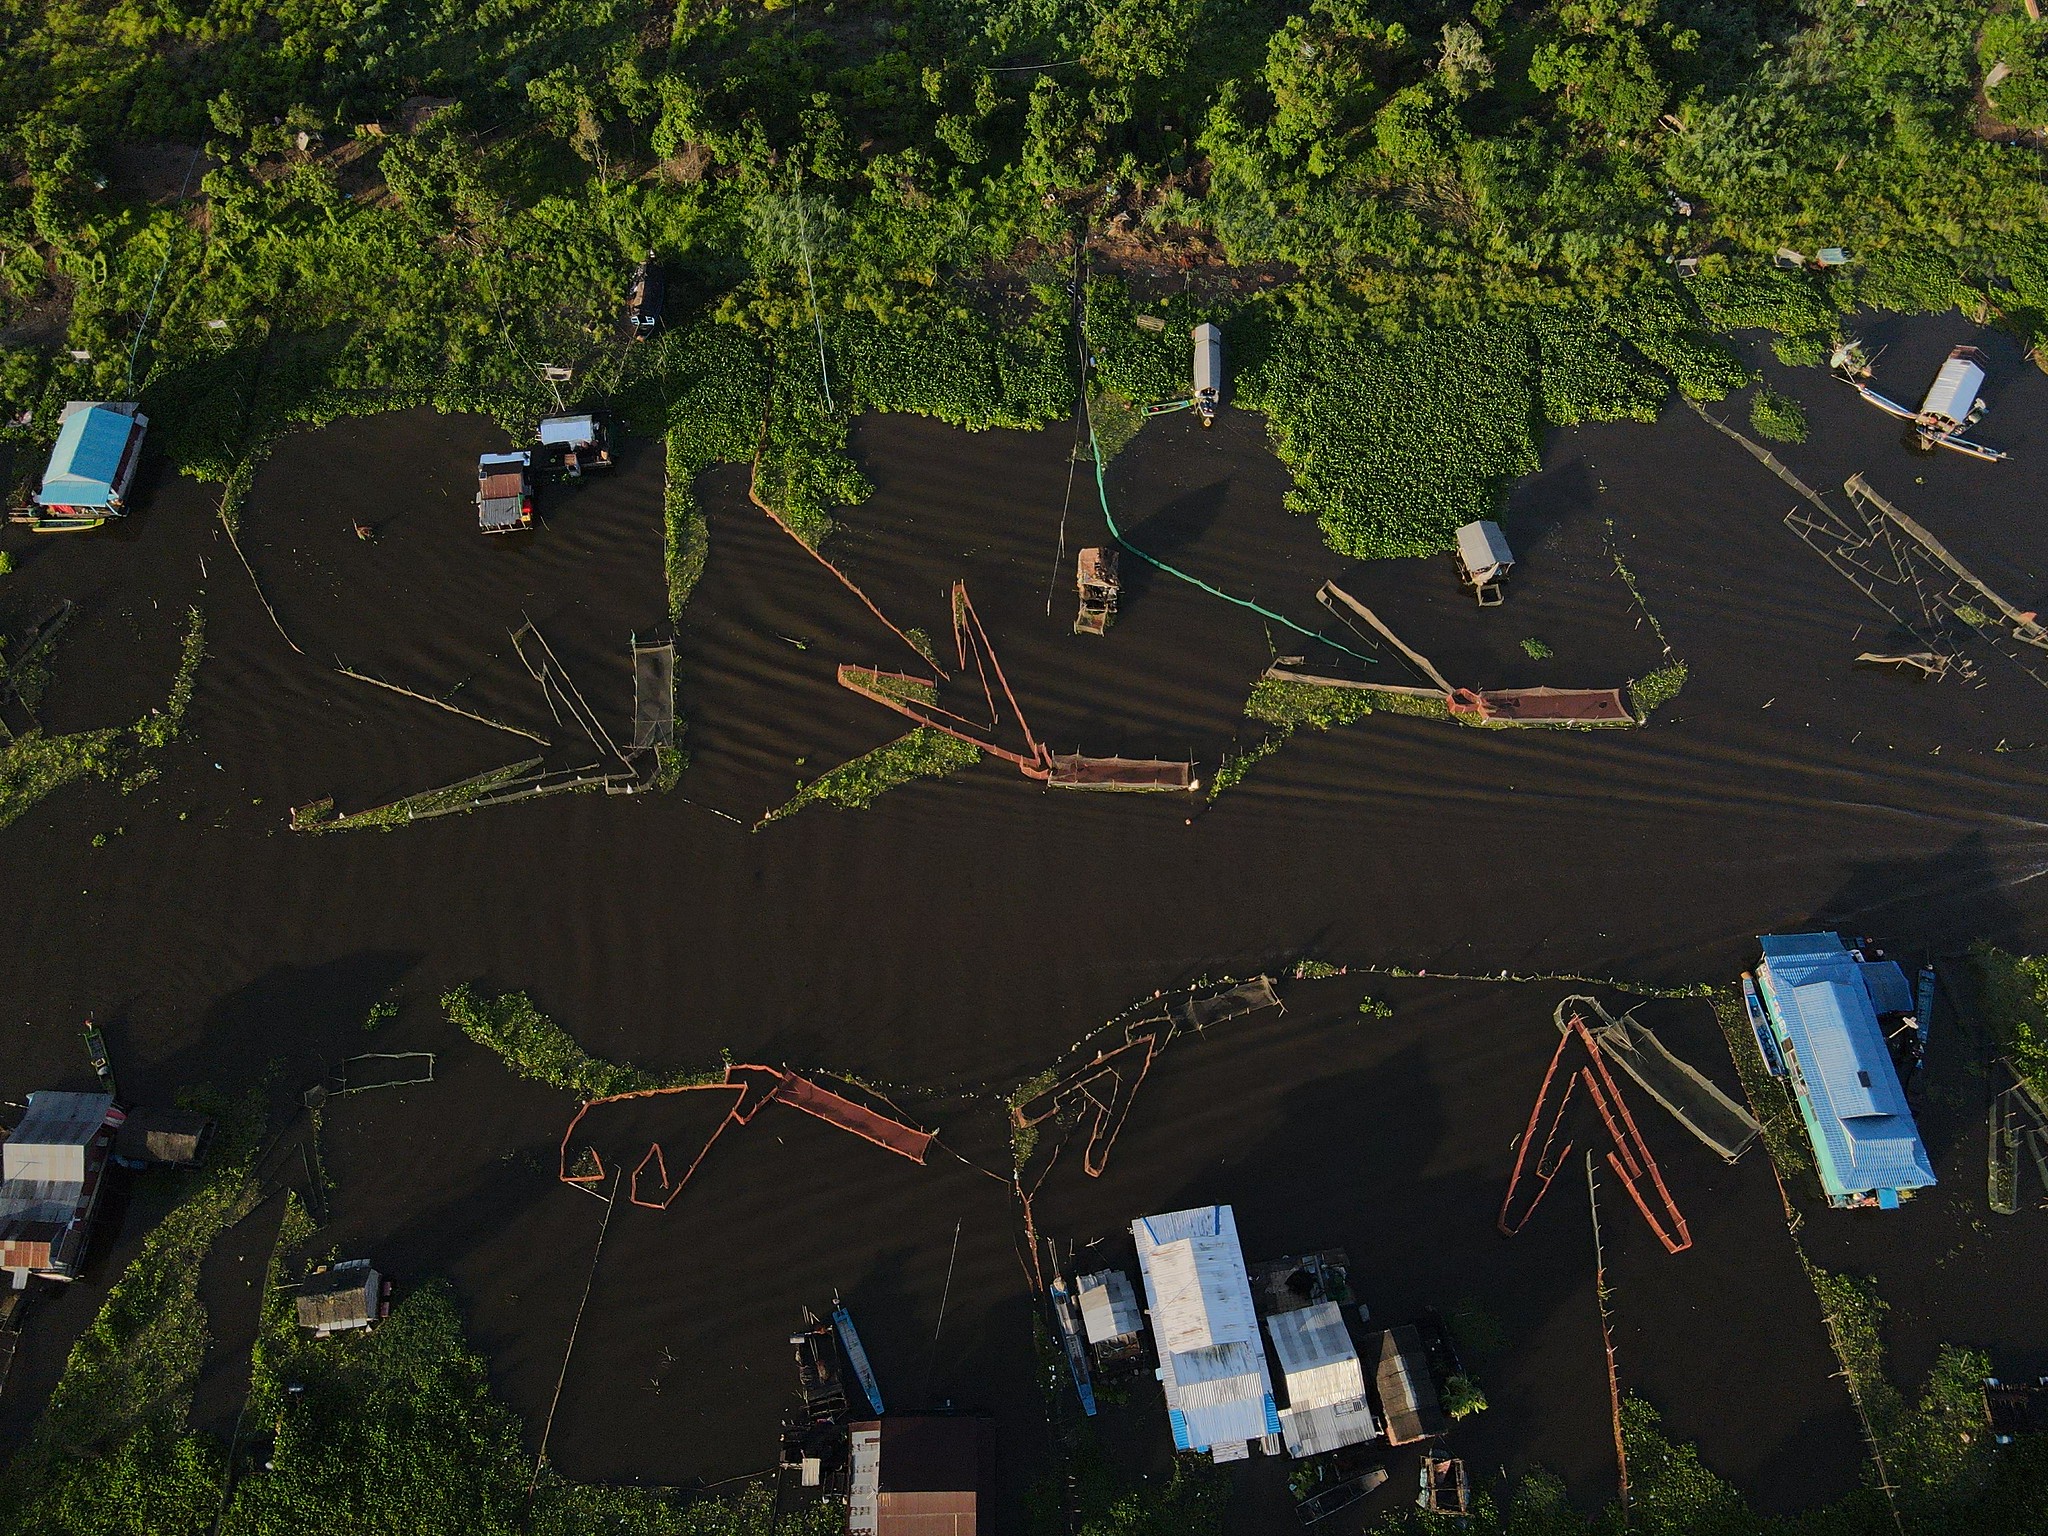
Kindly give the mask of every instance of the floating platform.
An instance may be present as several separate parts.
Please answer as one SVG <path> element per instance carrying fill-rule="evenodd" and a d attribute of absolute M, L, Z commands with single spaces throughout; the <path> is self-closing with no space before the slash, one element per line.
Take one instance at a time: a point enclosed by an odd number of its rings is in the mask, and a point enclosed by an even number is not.
<path fill-rule="evenodd" d="M 1493 725 L 1634 725 L 1638 723 L 1619 689 L 1562 689 L 1540 686 L 1525 688 L 1486 690 L 1458 689 L 1448 700 L 1451 713 L 1469 715 Z"/>

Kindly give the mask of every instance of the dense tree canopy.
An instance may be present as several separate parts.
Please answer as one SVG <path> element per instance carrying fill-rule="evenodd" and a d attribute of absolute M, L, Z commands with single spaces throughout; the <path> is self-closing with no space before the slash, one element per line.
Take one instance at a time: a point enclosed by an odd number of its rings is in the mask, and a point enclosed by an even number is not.
<path fill-rule="evenodd" d="M 1291 370 L 1437 331 L 1444 359 L 1476 356 L 1502 335 L 1588 330 L 1598 374 L 1654 369 L 1709 397 L 1746 382 L 1707 332 L 1763 324 L 1814 344 L 1847 309 L 1972 307 L 2034 339 L 2048 327 L 2048 201 L 2031 126 L 2048 120 L 2048 29 L 2005 0 L 1557 0 L 1553 3 L 1215 0 L 689 0 L 671 10 L 569 0 L 22 1 L 0 19 L 0 149 L 13 173 L 0 199 L 0 277 L 8 326 L 0 392 L 44 434 L 64 397 L 145 390 L 180 467 L 221 477 L 277 424 L 412 398 L 531 412 L 540 361 L 579 363 L 590 387 L 667 400 L 675 384 L 648 360 L 620 363 L 612 334 L 627 271 L 649 251 L 672 267 L 671 322 L 734 326 L 769 362 L 809 374 L 777 385 L 792 411 L 825 412 L 817 353 L 852 380 L 835 409 L 888 404 L 975 424 L 1044 419 L 1065 409 L 1062 282 L 1077 229 L 1141 297 L 1185 288 L 1249 338 L 1247 398 L 1271 403 L 1283 443 L 1306 442 L 1280 377 L 1259 388 L 1260 339 L 1284 335 Z M 1339 504 L 1371 497 L 1342 465 L 1298 498 L 1356 550 L 1427 547 L 1442 519 L 1407 530 L 1356 525 Z M 1544 378 L 1530 427 L 1598 412 L 1600 388 Z M 1828 276 L 1772 273 L 1770 252 L 1840 245 L 1856 260 Z M 1494 443 L 1446 477 L 1474 489 L 1528 455 Z M 810 477 L 822 500 L 851 483 L 829 464 Z M 844 439 L 829 424 L 797 433 L 821 452 Z M 1629 383 L 1619 409 L 1641 414 L 1643 388 Z"/>

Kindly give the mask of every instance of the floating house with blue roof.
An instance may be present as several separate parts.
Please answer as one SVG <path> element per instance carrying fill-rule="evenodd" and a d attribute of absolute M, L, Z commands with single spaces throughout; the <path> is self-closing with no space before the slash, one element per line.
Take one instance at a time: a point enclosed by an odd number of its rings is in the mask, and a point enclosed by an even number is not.
<path fill-rule="evenodd" d="M 1158 1348 L 1159 1370 L 1176 1450 L 1207 1452 L 1217 1462 L 1248 1460 L 1252 1441 L 1268 1454 L 1281 1453 L 1281 1422 L 1231 1206 L 1215 1205 L 1142 1218 L 1132 1223 L 1146 1299 Z"/>
<path fill-rule="evenodd" d="M 68 402 L 60 418 L 59 431 L 35 501 L 42 510 L 34 525 L 45 531 L 95 527 L 126 512 L 127 498 L 140 458 L 148 422 L 136 403 Z"/>
<path fill-rule="evenodd" d="M 1903 970 L 1893 961 L 1868 959 L 1833 932 L 1764 936 L 1755 989 L 1781 1063 L 1805 1124 L 1828 1200 L 1833 1206 L 1896 1208 L 1904 1194 L 1937 1183 L 1906 1099 L 1880 1018 L 1913 1012 L 1916 998 Z"/>

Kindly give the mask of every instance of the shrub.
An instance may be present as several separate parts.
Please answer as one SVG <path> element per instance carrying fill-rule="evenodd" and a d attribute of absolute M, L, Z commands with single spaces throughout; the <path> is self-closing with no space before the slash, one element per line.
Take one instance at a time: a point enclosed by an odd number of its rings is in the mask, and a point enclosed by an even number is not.
<path fill-rule="evenodd" d="M 1788 443 L 1803 443 L 1809 434 L 1803 406 L 1794 398 L 1765 387 L 1759 387 L 1751 402 L 1750 413 L 1751 424 L 1761 437 L 1774 441 Z"/>

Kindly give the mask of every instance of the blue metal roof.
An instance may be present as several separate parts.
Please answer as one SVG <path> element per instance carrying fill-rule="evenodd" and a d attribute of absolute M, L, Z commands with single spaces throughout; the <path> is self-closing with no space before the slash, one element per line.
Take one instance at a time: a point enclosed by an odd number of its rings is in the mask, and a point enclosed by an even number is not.
<path fill-rule="evenodd" d="M 110 506 L 118 493 L 117 477 L 138 419 L 127 409 L 100 403 L 76 403 L 67 407 L 36 501 L 45 506 Z"/>
<path fill-rule="evenodd" d="M 1831 1197 L 1928 1187 L 1937 1182 L 1896 1074 L 1877 1016 L 1877 1002 L 1905 987 L 1903 975 L 1893 963 L 1864 964 L 1833 933 L 1764 937 L 1765 961 L 1759 972 L 1764 1003 L 1798 1067 L 1802 1104 L 1824 1183 Z"/>

